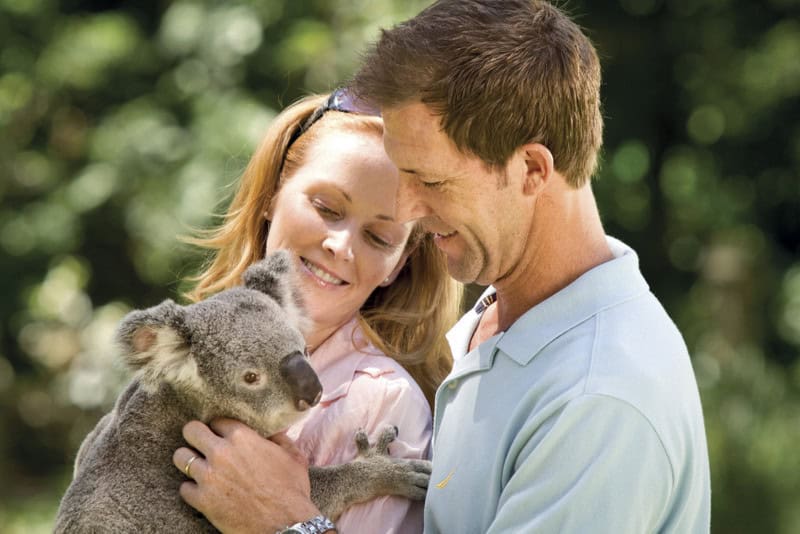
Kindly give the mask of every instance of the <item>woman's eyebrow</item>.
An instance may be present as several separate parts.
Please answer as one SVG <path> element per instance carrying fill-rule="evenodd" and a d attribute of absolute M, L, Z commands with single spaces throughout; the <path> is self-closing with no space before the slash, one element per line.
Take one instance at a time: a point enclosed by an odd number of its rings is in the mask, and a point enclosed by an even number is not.
<path fill-rule="evenodd" d="M 335 185 L 335 189 L 346 199 L 348 203 L 352 204 L 352 198 L 350 194 L 340 187 L 336 186 Z M 379 214 L 374 217 L 377 219 L 390 222 L 396 222 L 393 216 L 383 214 Z"/>
<path fill-rule="evenodd" d="M 345 190 L 339 185 L 334 183 L 327 183 L 326 185 L 332 189 L 338 194 L 342 196 L 346 201 L 349 205 L 353 203 L 352 196 Z"/>

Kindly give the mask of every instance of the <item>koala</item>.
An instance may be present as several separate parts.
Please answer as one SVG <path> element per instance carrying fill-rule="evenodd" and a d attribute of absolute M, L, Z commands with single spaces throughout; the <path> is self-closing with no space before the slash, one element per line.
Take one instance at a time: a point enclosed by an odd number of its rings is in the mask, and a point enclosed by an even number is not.
<path fill-rule="evenodd" d="M 266 438 L 288 427 L 320 400 L 322 388 L 305 355 L 305 342 L 301 331 L 303 315 L 291 281 L 293 271 L 290 254 L 280 251 L 249 267 L 243 275 L 244 286 L 229 289 L 198 303 L 182 307 L 169 299 L 154 307 L 129 313 L 118 327 L 116 339 L 126 363 L 136 372 L 112 408 L 86 437 L 77 454 L 72 481 L 59 505 L 54 532 L 218 532 L 204 517 L 182 501 L 177 490 L 186 477 L 172 465 L 172 453 L 184 444 L 181 427 L 193 418 L 206 422 L 218 417 L 237 418 Z M 389 458 L 388 447 L 398 431 L 391 426 L 383 431 L 373 447 L 361 431 L 354 437 L 359 453 L 355 460 L 343 465 L 309 468 L 313 501 L 324 514 L 335 519 L 349 506 L 385 494 L 423 500 L 430 475 L 430 461 Z"/>

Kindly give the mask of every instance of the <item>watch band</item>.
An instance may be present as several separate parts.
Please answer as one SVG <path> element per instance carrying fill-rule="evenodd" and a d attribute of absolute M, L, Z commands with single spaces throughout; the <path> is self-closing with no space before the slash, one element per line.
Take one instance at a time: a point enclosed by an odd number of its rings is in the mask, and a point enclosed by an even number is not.
<path fill-rule="evenodd" d="M 309 520 L 289 526 L 282 530 L 277 532 L 276 534 L 321 534 L 333 530 L 334 532 L 338 532 L 333 522 L 325 516 L 319 515 Z"/>

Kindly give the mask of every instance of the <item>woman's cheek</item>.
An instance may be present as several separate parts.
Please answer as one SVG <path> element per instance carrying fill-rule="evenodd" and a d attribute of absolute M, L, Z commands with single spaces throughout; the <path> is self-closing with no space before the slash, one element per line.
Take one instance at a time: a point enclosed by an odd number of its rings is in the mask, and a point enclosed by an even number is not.
<path fill-rule="evenodd" d="M 377 281 L 376 285 L 381 283 L 391 274 L 401 257 L 401 252 L 396 252 L 389 255 L 385 254 L 383 256 L 383 260 L 381 264 L 382 267 L 379 272 L 377 276 L 378 281 Z"/>

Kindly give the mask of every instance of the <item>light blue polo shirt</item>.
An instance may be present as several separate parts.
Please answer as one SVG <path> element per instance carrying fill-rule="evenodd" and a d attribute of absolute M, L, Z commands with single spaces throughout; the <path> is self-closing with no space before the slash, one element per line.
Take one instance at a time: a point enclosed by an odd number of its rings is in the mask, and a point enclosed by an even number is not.
<path fill-rule="evenodd" d="M 425 508 L 425 533 L 446 533 L 706 533 L 710 527 L 710 477 L 703 417 L 697 386 L 684 340 L 640 274 L 636 253 L 618 240 L 607 238 L 615 258 L 590 270 L 565 288 L 525 313 L 508 329 L 467 352 L 480 316 L 473 310 L 465 315 L 448 335 L 455 361 L 453 370 L 437 392 L 434 419 L 433 472 Z"/>

